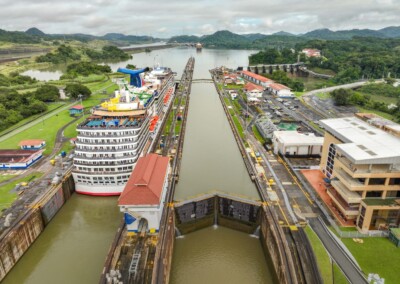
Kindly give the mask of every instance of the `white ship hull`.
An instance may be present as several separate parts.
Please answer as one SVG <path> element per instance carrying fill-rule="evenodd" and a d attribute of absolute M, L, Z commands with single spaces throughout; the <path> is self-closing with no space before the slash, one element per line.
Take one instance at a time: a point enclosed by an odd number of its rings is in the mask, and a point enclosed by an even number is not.
<path fill-rule="evenodd" d="M 93 121 L 88 120 L 78 126 L 78 138 L 76 143 L 77 147 L 75 151 L 74 168 L 72 173 L 75 183 L 75 189 L 77 193 L 95 196 L 113 196 L 120 195 L 124 188 L 136 164 L 137 159 L 144 154 L 146 144 L 150 141 L 152 146 L 155 142 L 151 140 L 156 137 L 161 128 L 161 125 L 166 116 L 168 110 L 171 106 L 174 99 L 174 85 L 172 80 L 159 97 L 160 103 L 155 103 L 147 108 L 147 114 L 139 124 L 132 125 L 126 124 L 126 117 L 119 118 L 115 126 L 109 121 L 104 123 L 105 119 L 110 116 L 114 116 L 111 118 L 115 122 L 115 116 L 118 112 L 94 112 L 94 116 L 100 113 L 104 117 Z M 116 103 L 112 102 L 105 107 L 110 107 L 111 103 Z"/>

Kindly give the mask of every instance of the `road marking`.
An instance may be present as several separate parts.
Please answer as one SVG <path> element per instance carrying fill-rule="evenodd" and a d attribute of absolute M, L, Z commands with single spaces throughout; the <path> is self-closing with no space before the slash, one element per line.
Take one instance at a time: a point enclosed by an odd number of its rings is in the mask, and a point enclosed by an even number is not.
<path fill-rule="evenodd" d="M 290 182 L 282 182 L 281 181 L 282 185 L 291 185 L 294 183 Z"/>
<path fill-rule="evenodd" d="M 285 162 L 278 156 L 279 162 L 283 164 L 287 171 L 292 177 L 295 182 L 303 193 L 307 199 L 310 204 L 313 205 L 313 201 L 311 199 L 309 195 L 303 188 L 299 182 L 298 183 L 297 177 L 294 176 L 290 170 Z"/>
<path fill-rule="evenodd" d="M 282 208 L 279 202 L 276 202 L 276 204 L 279 208 L 286 222 L 287 226 L 290 226 L 290 224 L 285 213 Z"/>

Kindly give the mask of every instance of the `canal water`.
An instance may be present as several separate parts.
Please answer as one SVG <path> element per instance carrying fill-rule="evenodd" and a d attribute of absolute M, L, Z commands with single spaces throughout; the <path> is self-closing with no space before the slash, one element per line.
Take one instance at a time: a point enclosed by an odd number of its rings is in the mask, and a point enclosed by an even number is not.
<path fill-rule="evenodd" d="M 1 283 L 12 284 L 32 283 L 36 284 L 53 283 L 65 284 L 76 283 L 98 283 L 108 250 L 118 227 L 121 216 L 116 205 L 117 197 L 103 198 L 96 198 L 74 194 L 61 209 L 34 243 Z"/>
<path fill-rule="evenodd" d="M 121 217 L 116 206 L 116 198 L 101 198 L 84 196 L 75 194 L 60 211 L 38 239 L 5 279 L 3 283 L 97 283 L 110 244 L 114 236 Z M 215 190 L 225 191 L 246 196 L 252 199 L 258 199 L 255 187 L 250 181 L 219 99 L 213 84 L 207 83 L 195 84 L 192 87 L 188 121 L 184 147 L 181 173 L 175 199 L 184 199 L 194 195 Z M 176 240 L 172 266 L 171 283 L 272 283 L 271 276 L 258 239 L 236 231 L 220 227 L 212 227 L 183 236 Z M 115 70 L 129 63 L 142 67 L 158 64 L 170 67 L 180 75 L 189 57 L 196 57 L 194 79 L 210 79 L 209 69 L 223 65 L 229 67 L 247 66 L 249 55 L 255 51 L 231 50 L 216 50 L 204 49 L 199 53 L 193 48 L 173 48 L 153 51 L 149 53 L 134 54 L 132 59 L 118 63 L 108 63 Z"/>

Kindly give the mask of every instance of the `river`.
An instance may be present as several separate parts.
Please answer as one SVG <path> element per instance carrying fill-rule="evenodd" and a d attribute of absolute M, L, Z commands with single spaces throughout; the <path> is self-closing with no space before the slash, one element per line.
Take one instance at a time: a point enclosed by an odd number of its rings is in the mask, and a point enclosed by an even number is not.
<path fill-rule="evenodd" d="M 3 283 L 97 283 L 107 251 L 115 233 L 121 217 L 116 206 L 116 198 L 107 198 L 89 197 L 75 194 L 67 203 L 5 279 Z M 182 170 L 175 198 L 182 199 L 197 194 L 214 190 L 219 190 L 244 195 L 249 198 L 258 199 L 257 191 L 248 176 L 232 133 L 213 84 L 195 83 L 192 88 L 187 130 L 183 153 Z M 258 239 L 230 229 L 212 227 L 189 234 L 176 240 L 173 259 L 171 282 L 176 284 L 187 283 L 272 283 L 269 270 Z M 152 66 L 157 64 L 170 67 L 178 73 L 179 78 L 189 57 L 196 57 L 194 79 L 210 78 L 209 69 L 223 65 L 230 67 L 247 66 L 248 56 L 255 51 L 203 49 L 200 53 L 193 48 L 173 48 L 153 51 L 149 53 L 133 54 L 133 58 L 124 62 L 108 64 L 114 70 L 129 63 L 139 67 Z"/>

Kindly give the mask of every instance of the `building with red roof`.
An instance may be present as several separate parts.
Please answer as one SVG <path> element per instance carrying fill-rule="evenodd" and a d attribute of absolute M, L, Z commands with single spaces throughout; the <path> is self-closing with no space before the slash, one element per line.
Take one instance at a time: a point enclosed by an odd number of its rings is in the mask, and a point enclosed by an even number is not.
<path fill-rule="evenodd" d="M 302 50 L 302 54 L 303 52 L 306 56 L 307 57 L 321 57 L 321 51 L 317 49 L 306 48 Z"/>
<path fill-rule="evenodd" d="M 37 161 L 42 157 L 43 150 L 0 150 L 0 169 L 11 170 L 24 170 L 26 169 Z"/>
<path fill-rule="evenodd" d="M 82 114 L 84 109 L 83 105 L 76 105 L 72 107 L 69 109 L 69 113 L 72 117 L 73 116 L 77 114 Z"/>
<path fill-rule="evenodd" d="M 248 101 L 257 102 L 259 101 L 259 98 L 261 98 L 263 94 L 264 90 L 264 89 L 262 86 L 256 85 L 252 83 L 248 82 L 243 88 L 246 93 Z"/>
<path fill-rule="evenodd" d="M 30 140 L 22 140 L 18 145 L 22 148 L 20 149 L 27 150 L 36 150 L 44 148 L 46 144 L 45 140 L 39 139 L 32 139 Z"/>
<path fill-rule="evenodd" d="M 128 231 L 138 232 L 139 227 L 143 225 L 152 230 L 158 231 L 168 186 L 168 174 L 170 170 L 169 162 L 169 158 L 153 154 L 148 154 L 139 159 L 118 201 L 118 205 L 121 212 L 123 212 Z"/>
<path fill-rule="evenodd" d="M 241 71 L 242 76 L 243 78 L 256 84 L 264 87 L 265 88 L 269 86 L 269 84 L 273 83 L 274 81 L 270 79 L 260 75 L 254 73 L 249 71 L 243 70 L 245 71 Z"/>

